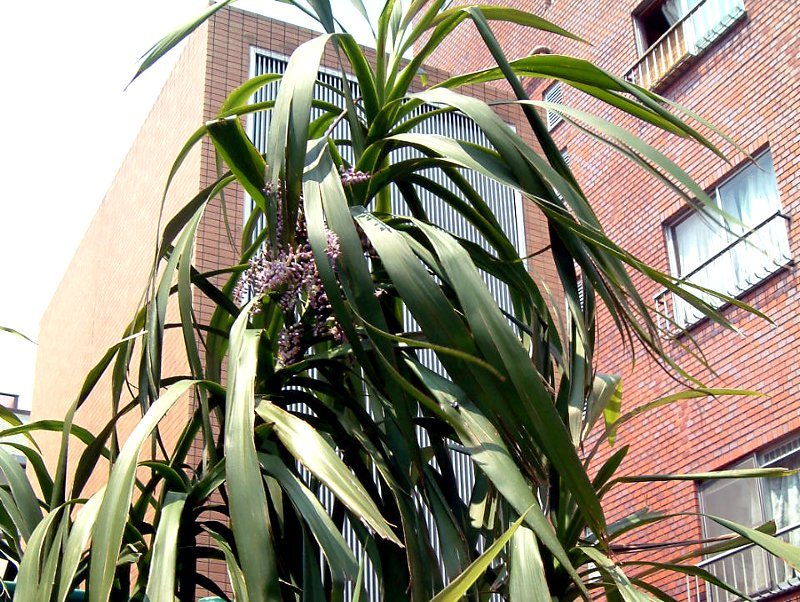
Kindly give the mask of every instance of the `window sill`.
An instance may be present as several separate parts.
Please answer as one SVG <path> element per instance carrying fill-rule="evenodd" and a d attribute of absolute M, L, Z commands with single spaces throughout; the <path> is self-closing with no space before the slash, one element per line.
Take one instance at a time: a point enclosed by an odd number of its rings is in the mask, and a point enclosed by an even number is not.
<path fill-rule="evenodd" d="M 710 321 L 709 317 L 704 314 L 681 326 L 674 324 L 668 326 L 660 315 L 658 318 L 658 324 L 666 338 L 679 340 L 689 336 L 692 332 L 697 330 L 703 325 Z M 790 258 L 784 263 L 778 266 L 772 271 L 757 282 L 731 296 L 736 300 L 740 300 L 757 290 L 764 287 L 780 275 L 789 272 L 795 265 L 794 259 Z M 724 302 L 716 309 L 721 313 L 726 311 L 734 305 L 729 302 Z M 657 306 L 660 302 L 660 298 L 672 294 L 665 289 L 655 297 Z"/>

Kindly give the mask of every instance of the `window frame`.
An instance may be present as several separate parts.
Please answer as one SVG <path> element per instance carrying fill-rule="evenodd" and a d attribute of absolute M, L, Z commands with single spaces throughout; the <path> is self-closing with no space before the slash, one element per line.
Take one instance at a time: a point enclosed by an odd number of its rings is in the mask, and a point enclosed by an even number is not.
<path fill-rule="evenodd" d="M 761 169 L 756 163 L 769 153 L 773 166 L 773 174 L 776 178 L 776 206 L 772 217 L 780 215 L 788 219 L 788 215 L 784 211 L 780 193 L 777 184 L 777 178 L 775 173 L 771 150 L 770 146 L 765 146 L 752 155 L 754 163 L 747 160 L 738 165 L 707 190 L 707 195 L 714 200 L 716 208 L 722 211 L 722 202 L 719 189 L 732 182 L 748 168 L 752 166 L 757 169 Z M 664 222 L 663 228 L 666 240 L 670 273 L 676 278 L 680 279 L 687 278 L 686 274 L 681 273 L 679 257 L 679 242 L 675 231 L 676 227 L 697 213 L 698 209 L 687 204 L 683 207 L 672 217 Z M 728 244 L 735 244 L 742 241 L 744 236 L 740 235 Z M 754 287 L 767 280 L 770 276 L 768 276 L 758 282 Z M 715 256 L 712 255 L 699 265 L 701 266 Z M 731 252 L 729 248 L 725 253 Z"/>
<path fill-rule="evenodd" d="M 768 555 L 763 549 L 751 542 L 736 548 L 708 554 L 697 566 L 719 577 L 746 594 L 757 598 L 783 593 L 797 589 L 800 572 Z M 777 464 L 790 469 L 797 466 L 800 458 L 800 431 L 779 439 L 767 446 L 753 451 L 722 468 L 735 469 L 749 463 L 757 469 L 773 467 Z M 779 515 L 795 498 L 791 491 L 792 483 L 778 500 L 774 499 L 769 486 L 770 477 L 753 477 L 739 480 L 747 483 L 747 491 L 727 492 L 728 496 L 738 493 L 758 504 L 749 511 L 750 519 L 762 523 L 779 520 Z M 724 505 L 722 510 L 735 510 L 731 512 L 709 510 L 706 493 L 712 485 L 727 482 L 718 480 L 706 480 L 696 484 L 697 506 L 702 516 L 698 517 L 701 537 L 706 538 L 725 533 L 718 524 L 706 518 L 707 512 L 743 524 L 741 517 L 736 516 L 736 504 Z M 800 526 L 800 519 L 795 506 L 794 516 L 784 516 L 785 522 L 777 525 L 775 537 L 796 545 Z M 712 602 L 732 602 L 735 598 L 732 593 L 705 582 L 706 599 Z M 716 489 L 715 494 L 725 500 L 726 490 Z M 695 578 L 695 586 L 700 593 L 700 585 Z M 743 567 L 739 572 L 735 570 L 736 565 Z M 733 570 L 731 582 L 728 571 Z M 714 529 L 708 529 L 708 525 L 713 525 Z"/>
<path fill-rule="evenodd" d="M 631 20 L 634 33 L 634 38 L 638 57 L 644 56 L 650 48 L 656 44 L 656 42 L 647 46 L 646 39 L 646 34 L 643 24 L 642 19 L 654 10 L 658 10 L 658 7 L 664 4 L 665 0 L 645 0 L 636 7 L 631 13 Z M 670 30 L 668 28 L 664 33 Z"/>
<path fill-rule="evenodd" d="M 752 451 L 734 462 L 727 464 L 721 470 L 730 470 L 739 468 L 748 461 L 752 461 L 755 469 L 771 468 L 780 467 L 780 461 L 800 453 L 800 432 L 795 432 L 759 450 Z M 768 500 L 764 486 L 766 477 L 752 477 L 744 480 L 749 480 L 756 484 L 761 515 L 764 521 L 774 520 L 774 511 Z M 698 508 L 702 514 L 706 514 L 705 502 L 703 496 L 703 490 L 711 484 L 721 482 L 717 480 L 706 480 L 698 483 L 696 488 Z M 774 458 L 767 458 L 768 455 L 781 449 L 781 448 L 792 446 L 788 451 Z M 706 538 L 705 520 L 700 516 L 701 534 Z M 792 524 L 778 529 L 789 529 L 797 527 L 800 523 Z"/>

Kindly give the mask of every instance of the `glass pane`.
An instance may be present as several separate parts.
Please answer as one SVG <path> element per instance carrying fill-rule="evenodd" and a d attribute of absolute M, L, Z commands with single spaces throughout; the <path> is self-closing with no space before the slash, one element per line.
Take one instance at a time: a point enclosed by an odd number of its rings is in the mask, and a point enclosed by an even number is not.
<path fill-rule="evenodd" d="M 800 524 L 800 475 L 795 474 L 791 476 L 779 478 L 769 478 L 763 480 L 767 507 L 771 518 L 775 520 L 778 530 Z M 774 466 L 792 469 L 800 468 L 800 450 L 775 462 Z M 796 545 L 800 544 L 800 529 L 789 534 L 790 542 Z"/>
<path fill-rule="evenodd" d="M 779 206 L 777 186 L 771 155 L 769 150 L 758 158 L 755 165 L 749 164 L 718 188 L 722 210 L 731 215 L 749 229 L 758 225 L 779 210 Z M 739 236 L 744 231 L 741 224 L 730 222 L 728 227 Z"/>
<path fill-rule="evenodd" d="M 709 482 L 701 487 L 700 494 L 703 513 L 721 517 L 750 527 L 759 525 L 765 522 L 762 511 L 758 488 L 759 484 L 757 479 L 730 479 Z M 709 519 L 703 518 L 703 529 L 705 537 L 716 537 L 731 532 Z M 734 468 L 755 468 L 755 460 L 751 457 Z"/>

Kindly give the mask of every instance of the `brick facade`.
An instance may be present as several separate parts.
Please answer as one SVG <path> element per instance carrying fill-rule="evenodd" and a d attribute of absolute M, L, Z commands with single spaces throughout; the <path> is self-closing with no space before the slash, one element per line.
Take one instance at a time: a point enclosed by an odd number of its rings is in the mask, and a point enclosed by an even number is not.
<path fill-rule="evenodd" d="M 622 469 L 628 474 L 717 470 L 800 430 L 799 379 L 794 360 L 800 348 L 800 328 L 795 305 L 800 298 L 798 272 L 791 266 L 767 279 L 740 299 L 771 316 L 772 324 L 730 306 L 723 311 L 741 335 L 704 320 L 689 331 L 702 346 L 716 377 L 679 349 L 677 341 L 669 348 L 681 362 L 709 385 L 759 390 L 763 396 L 682 402 L 644 415 L 622 430 L 616 446 L 631 444 L 632 450 Z M 797 50 L 799 18 L 794 1 L 744 0 L 746 15 L 659 93 L 690 108 L 731 134 L 748 153 L 756 153 L 767 146 L 771 149 L 782 207 L 790 219 L 788 229 L 790 249 L 796 254 L 800 248 L 800 230 L 795 217 L 800 209 L 800 138 L 796 121 L 800 105 L 800 55 Z M 567 148 L 574 171 L 610 237 L 647 263 L 667 273 L 669 269 L 664 223 L 685 208 L 685 201 L 619 155 L 563 123 L 552 131 L 559 148 Z M 519 0 L 504 2 L 544 17 L 589 41 L 589 45 L 519 27 L 498 28 L 498 36 L 512 58 L 525 55 L 537 46 L 546 45 L 553 53 L 583 57 L 622 77 L 638 58 L 632 16 L 640 0 Z M 632 131 L 666 153 L 708 190 L 747 161 L 734 147 L 711 136 L 731 160 L 731 166 L 694 143 L 643 126 L 565 85 L 564 104 L 599 114 Z M 634 365 L 605 315 L 600 318 L 599 356 L 602 370 L 624 375 L 623 408 L 630 409 L 674 390 L 678 386 L 643 353 Z M 699 490 L 692 482 L 633 485 L 605 499 L 610 521 L 646 506 L 653 510 L 696 512 Z M 460 25 L 458 42 L 441 46 L 431 63 L 446 70 L 473 70 L 491 64 L 472 23 Z M 646 540 L 696 540 L 700 535 L 699 519 L 685 517 L 648 531 Z M 638 277 L 634 280 L 646 301 L 659 292 L 659 287 Z M 540 98 L 550 81 L 527 81 L 532 99 Z M 661 581 L 655 583 L 678 594 L 683 584 Z M 669 553 L 655 553 L 649 559 L 668 559 Z"/>

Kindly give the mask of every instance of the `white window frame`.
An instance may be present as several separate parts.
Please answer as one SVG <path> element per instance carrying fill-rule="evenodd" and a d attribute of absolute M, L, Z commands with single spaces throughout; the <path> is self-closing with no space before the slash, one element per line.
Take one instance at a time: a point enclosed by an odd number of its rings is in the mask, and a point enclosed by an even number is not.
<path fill-rule="evenodd" d="M 680 266 L 679 251 L 680 242 L 675 229 L 683 222 L 696 214 L 698 210 L 693 208 L 685 208 L 675 217 L 664 224 L 670 272 L 676 278 L 690 278 L 700 269 L 716 259 L 735 252 L 739 252 L 749 244 L 747 240 L 762 228 L 770 226 L 774 220 L 782 220 L 786 222 L 782 231 L 783 238 L 766 251 L 775 254 L 775 266 L 753 282 L 743 283 L 736 282 L 736 274 L 731 274 L 731 282 L 735 283 L 731 290 L 719 291 L 733 297 L 738 297 L 759 286 L 773 275 L 791 262 L 791 253 L 788 236 L 788 217 L 784 213 L 776 179 L 775 184 L 775 207 L 770 216 L 759 224 L 752 224 L 745 233 L 732 239 L 721 251 L 704 259 L 699 265 L 684 273 Z M 673 296 L 674 317 L 679 327 L 687 327 L 699 322 L 703 316 L 694 310 L 683 301 Z M 762 169 L 748 160 L 723 179 L 708 193 L 718 209 L 722 210 L 722 199 L 719 191 L 749 168 Z M 759 161 L 767 154 L 771 155 L 771 149 L 767 147 L 754 155 L 754 160 Z M 722 215 L 707 209 L 709 221 L 717 221 L 722 219 Z M 725 304 L 716 299 L 708 296 L 708 302 L 719 307 Z M 697 291 L 687 285 L 687 290 L 702 297 Z M 698 281 L 697 285 L 704 286 L 712 283 Z M 758 253 L 757 249 L 753 248 L 752 253 Z M 775 176 L 773 163 L 773 177 Z"/>
<path fill-rule="evenodd" d="M 700 563 L 700 567 L 725 580 L 745 593 L 751 595 L 769 595 L 785 591 L 789 588 L 797 586 L 798 572 L 751 544 L 735 550 L 727 551 L 711 557 Z M 800 453 L 800 434 L 795 434 L 763 450 L 749 454 L 727 468 L 737 468 L 747 464 L 758 468 L 789 467 L 783 460 Z M 775 520 L 775 511 L 770 501 L 765 479 L 753 478 L 747 479 L 751 488 L 755 487 L 755 496 L 758 500 L 761 521 Z M 706 584 L 707 599 L 711 602 L 731 602 L 738 599 L 728 592 Z M 799 523 L 795 522 L 791 524 L 779 526 L 775 537 L 796 543 Z M 699 511 L 705 516 L 707 510 L 704 495 L 710 484 L 720 481 L 707 481 L 698 485 L 697 491 Z M 727 574 L 727 570 L 740 565 L 744 567 L 749 562 L 760 570 L 745 574 L 734 569 L 733 576 Z M 708 537 L 707 524 L 710 520 L 702 516 L 701 530 L 704 537 Z M 722 514 L 721 518 L 735 519 Z M 759 525 L 744 525 L 750 527 Z"/>

